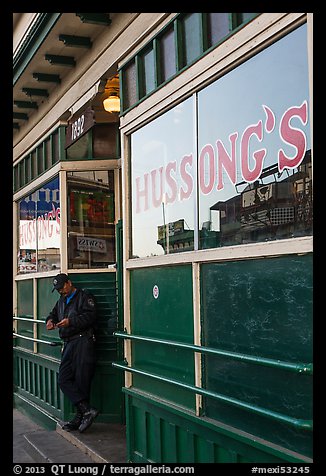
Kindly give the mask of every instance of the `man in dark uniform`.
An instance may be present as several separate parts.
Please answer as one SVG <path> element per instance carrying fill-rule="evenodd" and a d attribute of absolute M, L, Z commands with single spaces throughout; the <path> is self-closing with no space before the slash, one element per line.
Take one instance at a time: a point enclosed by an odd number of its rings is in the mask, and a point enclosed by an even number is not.
<path fill-rule="evenodd" d="M 59 370 L 58 383 L 62 391 L 77 409 L 75 417 L 70 421 L 64 424 L 62 428 L 67 431 L 78 430 L 82 433 L 91 425 L 98 414 L 98 410 L 90 406 L 89 402 L 91 382 L 94 375 L 96 362 L 94 344 L 94 328 L 96 320 L 96 313 L 94 297 L 89 292 L 76 288 L 66 274 L 60 273 L 53 280 L 53 286 L 52 293 L 55 289 L 60 293 L 60 298 L 46 319 L 46 330 L 59 329 L 59 335 L 64 344 Z"/>

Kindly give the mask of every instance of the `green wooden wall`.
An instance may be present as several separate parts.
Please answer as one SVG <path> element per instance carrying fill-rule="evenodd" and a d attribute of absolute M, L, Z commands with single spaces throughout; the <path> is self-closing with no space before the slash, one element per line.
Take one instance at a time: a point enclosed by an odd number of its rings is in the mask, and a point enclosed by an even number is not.
<path fill-rule="evenodd" d="M 205 388 L 266 410 L 266 415 L 261 414 L 208 397 L 204 400 L 205 415 L 253 434 L 307 456 L 312 456 L 312 431 L 299 424 L 312 419 L 312 376 L 299 370 L 301 364 L 312 363 L 312 255 L 233 262 L 204 264 L 201 271 L 203 345 L 210 347 L 252 356 L 258 358 L 272 359 L 278 362 L 287 362 L 299 367 L 297 371 L 287 369 L 277 365 L 273 367 L 249 361 L 242 361 L 225 356 L 205 356 L 203 360 L 205 375 Z M 272 417 L 272 411 L 293 419 L 287 422 Z"/>
<path fill-rule="evenodd" d="M 191 265 L 168 266 L 133 270 L 130 273 L 130 298 L 132 361 L 127 363 L 132 367 L 133 386 L 125 390 L 128 456 L 130 462 L 199 462 L 203 463 L 240 462 L 312 462 L 312 255 L 292 256 L 218 263 L 213 262 L 200 264 L 200 294 L 202 345 L 213 352 L 202 352 L 202 406 L 200 416 L 195 413 L 194 350 L 167 345 L 167 341 L 177 341 L 193 345 L 193 294 Z M 166 344 L 137 340 L 137 336 L 164 339 Z M 178 380 L 177 385 L 162 379 Z M 156 376 L 141 375 L 142 370 Z"/>
<path fill-rule="evenodd" d="M 92 292 L 96 300 L 98 315 L 98 326 L 96 333 L 97 368 L 92 387 L 91 402 L 101 411 L 96 421 L 103 422 L 122 422 L 124 413 L 124 404 L 121 388 L 123 384 L 123 374 L 112 367 L 112 361 L 120 359 L 122 352 L 122 343 L 118 343 L 113 333 L 118 327 L 116 273 L 84 273 L 70 275 L 71 279 L 76 286 L 87 289 Z M 37 414 L 37 407 L 39 412 L 40 421 L 53 426 L 55 418 L 66 420 L 72 417 L 75 411 L 70 403 L 62 394 L 57 384 L 57 374 L 60 362 L 60 355 L 61 341 L 58 336 L 58 331 L 46 331 L 45 325 L 41 323 L 38 327 L 38 338 L 50 342 L 59 342 L 60 346 L 51 346 L 44 343 L 37 343 L 37 353 L 33 353 L 33 342 L 19 338 L 15 339 L 14 356 L 14 370 L 15 404 Z M 52 278 L 39 278 L 35 280 L 38 289 L 37 308 L 37 319 L 45 319 L 57 300 L 59 296 L 56 292 L 52 293 Z M 33 318 L 33 279 L 17 282 L 18 306 L 18 316 Z M 18 333 L 33 338 L 33 325 L 21 320 L 18 324 Z"/>
<path fill-rule="evenodd" d="M 190 265 L 162 268 L 131 270 L 130 290 L 131 324 L 132 333 L 137 335 L 154 337 L 188 343 L 193 343 L 192 269 Z M 139 369 L 149 371 L 187 383 L 194 384 L 194 365 L 193 352 L 155 343 L 145 342 L 132 342 L 132 355 L 133 360 L 130 364 Z M 195 409 L 195 397 L 189 392 L 164 382 L 156 382 L 153 386 L 153 380 L 147 376 L 133 375 L 133 384 L 136 388 L 150 392 L 161 397 L 183 405 L 191 409 Z M 155 285 L 158 290 L 158 297 L 154 298 L 153 291 Z"/>

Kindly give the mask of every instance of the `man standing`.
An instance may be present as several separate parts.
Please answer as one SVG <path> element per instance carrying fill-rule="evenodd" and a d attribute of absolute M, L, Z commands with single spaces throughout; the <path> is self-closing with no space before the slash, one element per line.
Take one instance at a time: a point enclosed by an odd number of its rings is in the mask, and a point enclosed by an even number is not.
<path fill-rule="evenodd" d="M 91 407 L 89 403 L 91 384 L 95 371 L 96 362 L 94 344 L 94 328 L 96 320 L 96 313 L 94 297 L 84 290 L 76 288 L 66 274 L 60 273 L 53 280 L 53 287 L 52 291 L 57 290 L 61 296 L 46 319 L 46 330 L 52 330 L 58 328 L 60 337 L 64 343 L 58 377 L 58 383 L 62 391 L 77 409 L 75 417 L 70 421 L 64 424 L 62 428 L 67 431 L 78 430 L 82 433 L 91 425 L 98 414 L 98 410 Z"/>

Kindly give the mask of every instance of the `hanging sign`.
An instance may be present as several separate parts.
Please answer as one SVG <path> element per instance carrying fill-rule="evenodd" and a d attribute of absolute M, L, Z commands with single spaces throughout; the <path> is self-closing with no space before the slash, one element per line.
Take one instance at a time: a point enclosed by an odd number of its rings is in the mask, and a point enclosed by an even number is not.
<path fill-rule="evenodd" d="M 69 147 L 72 144 L 76 141 L 90 129 L 95 123 L 95 115 L 94 110 L 89 107 L 78 116 L 75 116 L 68 125 L 66 131 L 66 137 L 65 148 Z"/>

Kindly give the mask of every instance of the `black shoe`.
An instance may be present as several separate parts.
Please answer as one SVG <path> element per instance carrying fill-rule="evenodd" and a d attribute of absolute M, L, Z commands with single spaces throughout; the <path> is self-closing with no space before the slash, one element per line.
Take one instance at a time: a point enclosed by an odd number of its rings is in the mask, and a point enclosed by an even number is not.
<path fill-rule="evenodd" d="M 89 410 L 84 413 L 82 419 L 81 423 L 78 429 L 80 433 L 84 432 L 85 430 L 89 428 L 99 413 L 99 412 L 97 409 L 93 408 L 89 408 Z"/>
<path fill-rule="evenodd" d="M 78 411 L 74 418 L 70 421 L 66 423 L 62 426 L 62 429 L 69 432 L 70 431 L 74 431 L 78 429 L 81 423 L 83 418 L 83 414 L 79 412 Z"/>

